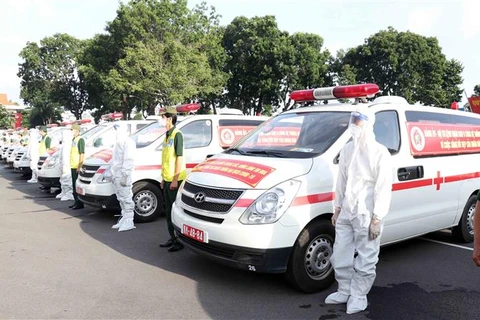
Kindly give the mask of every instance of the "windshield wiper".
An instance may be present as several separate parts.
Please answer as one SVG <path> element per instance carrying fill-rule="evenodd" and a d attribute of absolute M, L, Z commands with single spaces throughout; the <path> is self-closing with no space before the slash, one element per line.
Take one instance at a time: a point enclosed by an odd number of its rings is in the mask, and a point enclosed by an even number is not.
<path fill-rule="evenodd" d="M 285 157 L 285 154 L 281 152 L 274 151 L 260 150 L 255 150 L 246 152 L 248 154 L 252 154 L 265 155 L 273 157 L 277 157 L 281 158 Z"/>
<path fill-rule="evenodd" d="M 235 152 L 238 152 L 239 154 L 244 155 L 246 154 L 246 152 L 241 150 L 237 148 L 230 148 L 225 151 L 229 153 L 233 151 Z"/>

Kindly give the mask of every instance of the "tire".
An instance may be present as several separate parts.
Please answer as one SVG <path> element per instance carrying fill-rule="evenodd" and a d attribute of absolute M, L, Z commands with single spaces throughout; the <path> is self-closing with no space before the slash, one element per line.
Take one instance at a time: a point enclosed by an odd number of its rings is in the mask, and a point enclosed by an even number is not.
<path fill-rule="evenodd" d="M 135 205 L 134 214 L 134 218 L 135 222 L 151 222 L 155 220 L 163 211 L 164 204 L 162 192 L 159 187 L 149 182 L 143 181 L 134 184 L 132 190 L 133 196 L 133 200 Z"/>
<path fill-rule="evenodd" d="M 317 220 L 306 227 L 300 234 L 292 250 L 288 265 L 287 274 L 287 279 L 294 287 L 303 292 L 308 293 L 315 293 L 327 288 L 335 281 L 333 268 L 330 261 L 333 251 L 333 247 L 335 236 L 335 229 L 329 220 Z"/>
<path fill-rule="evenodd" d="M 462 216 L 460 220 L 458 225 L 452 229 L 452 235 L 454 239 L 459 242 L 469 243 L 473 241 L 474 237 L 473 224 L 473 218 L 476 204 L 477 200 L 476 201 L 477 196 L 473 194 L 468 200 L 463 211 Z"/>

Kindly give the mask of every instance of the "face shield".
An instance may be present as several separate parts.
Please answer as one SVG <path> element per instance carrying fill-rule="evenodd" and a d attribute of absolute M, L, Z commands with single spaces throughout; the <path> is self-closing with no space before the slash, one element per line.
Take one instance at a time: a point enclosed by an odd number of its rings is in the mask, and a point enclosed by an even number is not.
<path fill-rule="evenodd" d="M 366 124 L 369 120 L 368 116 L 358 111 L 355 111 L 351 113 L 351 115 L 349 125 L 349 130 L 353 138 L 359 138 L 364 130 L 366 126 Z"/>

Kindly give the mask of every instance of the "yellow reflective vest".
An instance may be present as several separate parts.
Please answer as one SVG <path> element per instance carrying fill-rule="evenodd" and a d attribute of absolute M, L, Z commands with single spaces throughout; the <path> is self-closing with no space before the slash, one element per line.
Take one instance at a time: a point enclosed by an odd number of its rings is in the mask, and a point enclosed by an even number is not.
<path fill-rule="evenodd" d="M 172 182 L 175 174 L 175 165 L 177 157 L 175 153 L 174 139 L 179 130 L 175 128 L 170 135 L 165 137 L 163 144 L 162 153 L 162 177 L 164 181 L 168 182 Z M 178 177 L 178 181 L 182 181 L 186 179 L 187 173 L 185 163 L 183 163 L 183 167 Z"/>
<path fill-rule="evenodd" d="M 70 157 L 70 167 L 73 169 L 77 169 L 79 164 L 79 157 L 80 155 L 78 147 L 78 143 L 81 138 L 81 136 L 77 136 L 77 137 L 73 139 L 71 148 Z"/>

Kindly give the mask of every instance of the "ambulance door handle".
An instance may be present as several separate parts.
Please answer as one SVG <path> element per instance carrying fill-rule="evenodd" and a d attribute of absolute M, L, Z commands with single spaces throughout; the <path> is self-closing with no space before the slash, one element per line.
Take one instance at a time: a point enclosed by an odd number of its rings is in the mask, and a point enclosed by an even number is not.
<path fill-rule="evenodd" d="M 412 167 L 399 168 L 397 172 L 397 174 L 399 181 L 403 181 L 416 179 L 421 178 L 425 175 L 424 174 L 423 166 L 410 166 Z"/>

